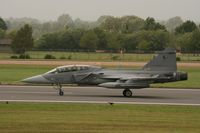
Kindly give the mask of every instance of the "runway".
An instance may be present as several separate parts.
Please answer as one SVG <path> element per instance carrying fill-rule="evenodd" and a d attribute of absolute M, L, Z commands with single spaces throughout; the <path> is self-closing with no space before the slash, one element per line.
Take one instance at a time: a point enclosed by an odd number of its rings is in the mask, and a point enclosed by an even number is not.
<path fill-rule="evenodd" d="M 7 101 L 10 102 L 56 102 L 63 103 L 67 102 L 72 103 L 109 103 L 109 102 L 121 104 L 152 104 L 175 105 L 194 105 L 199 106 L 200 104 L 200 90 L 196 89 L 164 89 L 152 88 L 136 90 L 133 90 L 133 97 L 127 98 L 122 96 L 122 91 L 124 90 L 113 89 L 109 89 L 98 87 L 63 87 L 63 88 L 65 95 L 63 96 L 59 96 L 57 90 L 55 90 L 50 86 L 7 86 L 1 85 L 0 88 L 0 101 L 3 102 Z"/>

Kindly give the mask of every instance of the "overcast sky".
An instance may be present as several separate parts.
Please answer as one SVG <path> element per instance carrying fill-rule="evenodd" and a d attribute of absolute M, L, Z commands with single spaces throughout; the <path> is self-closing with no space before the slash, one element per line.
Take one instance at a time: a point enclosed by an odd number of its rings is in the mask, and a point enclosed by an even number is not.
<path fill-rule="evenodd" d="M 140 17 L 145 18 L 149 16 L 153 17 L 158 20 L 166 20 L 171 17 L 177 16 L 181 16 L 184 20 L 189 19 L 195 21 L 200 22 L 200 0 L 0 0 L 0 16 L 4 18 L 14 17 L 15 18 L 26 17 L 30 17 L 45 21 L 50 20 L 56 20 L 59 15 L 66 13 L 72 15 L 73 19 L 78 18 L 85 20 L 96 20 L 99 16 L 104 15 L 122 16 L 125 15 L 135 15 Z"/>

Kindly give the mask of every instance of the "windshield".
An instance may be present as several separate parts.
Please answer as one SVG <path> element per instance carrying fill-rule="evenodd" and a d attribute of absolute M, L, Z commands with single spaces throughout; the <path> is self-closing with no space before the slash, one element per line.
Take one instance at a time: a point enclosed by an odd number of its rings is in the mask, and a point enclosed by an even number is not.
<path fill-rule="evenodd" d="M 66 66 L 58 67 L 54 69 L 49 71 L 50 72 L 46 72 L 49 74 L 60 73 L 68 72 L 79 71 L 83 70 L 87 70 L 90 68 L 87 66 L 77 66 L 73 65 L 73 67 L 71 64 L 70 66 Z"/>
<path fill-rule="evenodd" d="M 57 73 L 57 69 L 55 69 L 57 68 L 53 69 L 47 72 L 49 74 Z"/>

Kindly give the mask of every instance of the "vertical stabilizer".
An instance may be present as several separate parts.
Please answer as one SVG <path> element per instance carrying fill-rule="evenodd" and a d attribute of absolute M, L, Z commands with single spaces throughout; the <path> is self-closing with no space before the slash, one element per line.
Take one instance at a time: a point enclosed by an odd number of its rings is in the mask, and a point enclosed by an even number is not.
<path fill-rule="evenodd" d="M 163 51 L 157 53 L 159 54 L 156 56 L 149 62 L 143 67 L 143 70 L 150 71 L 175 71 L 177 70 L 176 57 L 176 50 L 173 48 L 167 48 Z"/>

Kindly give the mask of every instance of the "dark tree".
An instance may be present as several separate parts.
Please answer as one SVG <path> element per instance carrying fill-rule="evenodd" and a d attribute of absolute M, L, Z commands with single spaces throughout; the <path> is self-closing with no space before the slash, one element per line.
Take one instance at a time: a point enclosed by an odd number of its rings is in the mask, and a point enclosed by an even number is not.
<path fill-rule="evenodd" d="M 146 20 L 145 20 L 143 29 L 146 30 L 166 30 L 165 26 L 160 24 L 154 21 L 156 20 L 153 18 L 148 17 Z"/>
<path fill-rule="evenodd" d="M 178 33 L 182 34 L 195 31 L 198 27 L 197 26 L 193 21 L 189 21 L 189 20 L 183 23 L 183 24 L 179 26 L 175 29 L 176 33 Z"/>
<path fill-rule="evenodd" d="M 107 31 L 112 32 L 119 32 L 121 29 L 121 23 L 120 18 L 109 16 L 111 17 L 107 17 L 105 21 L 101 24 L 101 27 Z"/>
<path fill-rule="evenodd" d="M 98 38 L 97 49 L 101 50 L 105 50 L 107 48 L 107 44 L 106 33 L 102 30 L 99 28 L 95 28 L 94 31 Z"/>
<path fill-rule="evenodd" d="M 4 20 L 0 17 L 0 29 L 5 30 L 7 30 L 7 26 Z"/>
<path fill-rule="evenodd" d="M 27 24 L 19 30 L 17 32 L 13 40 L 12 45 L 12 49 L 14 53 L 23 54 L 24 54 L 26 50 L 30 50 L 33 46 L 32 28 L 30 25 Z"/>
<path fill-rule="evenodd" d="M 136 48 L 138 44 L 138 40 L 135 34 L 123 34 L 121 38 L 122 38 L 121 41 L 122 49 L 124 49 L 126 51 L 131 51 L 136 50 Z"/>
<path fill-rule="evenodd" d="M 60 32 L 51 33 L 42 35 L 36 42 L 36 48 L 46 50 L 51 49 L 62 50 L 60 49 L 71 50 L 75 50 L 80 49 L 79 43 L 81 38 L 85 31 L 81 29 L 76 29 L 72 30 L 67 30 Z"/>
<path fill-rule="evenodd" d="M 165 31 L 161 30 L 156 30 L 158 31 L 141 31 L 137 36 L 137 37 L 139 41 L 138 47 L 140 50 L 149 51 L 156 51 L 164 49 L 169 42 L 169 33 Z"/>
<path fill-rule="evenodd" d="M 43 50 L 54 49 L 58 49 L 57 43 L 58 44 L 59 44 L 58 35 L 58 33 L 48 33 L 50 34 L 45 34 L 41 37 L 35 42 L 35 47 Z"/>
<path fill-rule="evenodd" d="M 59 44 L 55 46 L 58 46 L 56 47 L 60 49 L 63 48 L 61 49 L 73 50 L 80 49 L 79 43 L 81 38 L 84 33 L 84 30 L 79 29 L 75 29 L 77 30 L 67 31 L 63 32 L 60 36 L 59 39 Z"/>
<path fill-rule="evenodd" d="M 200 30 L 196 30 L 192 32 L 192 36 L 189 48 L 191 52 L 192 51 L 198 51 L 199 53 L 200 49 Z"/>
<path fill-rule="evenodd" d="M 96 32 L 90 31 L 86 32 L 84 34 L 81 38 L 80 43 L 80 47 L 87 49 L 94 50 L 97 48 L 98 38 L 96 34 L 94 33 Z"/>
<path fill-rule="evenodd" d="M 105 36 L 107 36 L 108 48 L 114 50 L 119 50 L 123 47 L 121 46 L 122 44 L 122 39 L 123 39 L 122 35 L 116 32 L 112 32 L 114 33 L 109 33 Z"/>
<path fill-rule="evenodd" d="M 0 40 L 2 37 L 3 39 L 5 35 L 5 31 L 1 29 L 0 30 Z"/>

